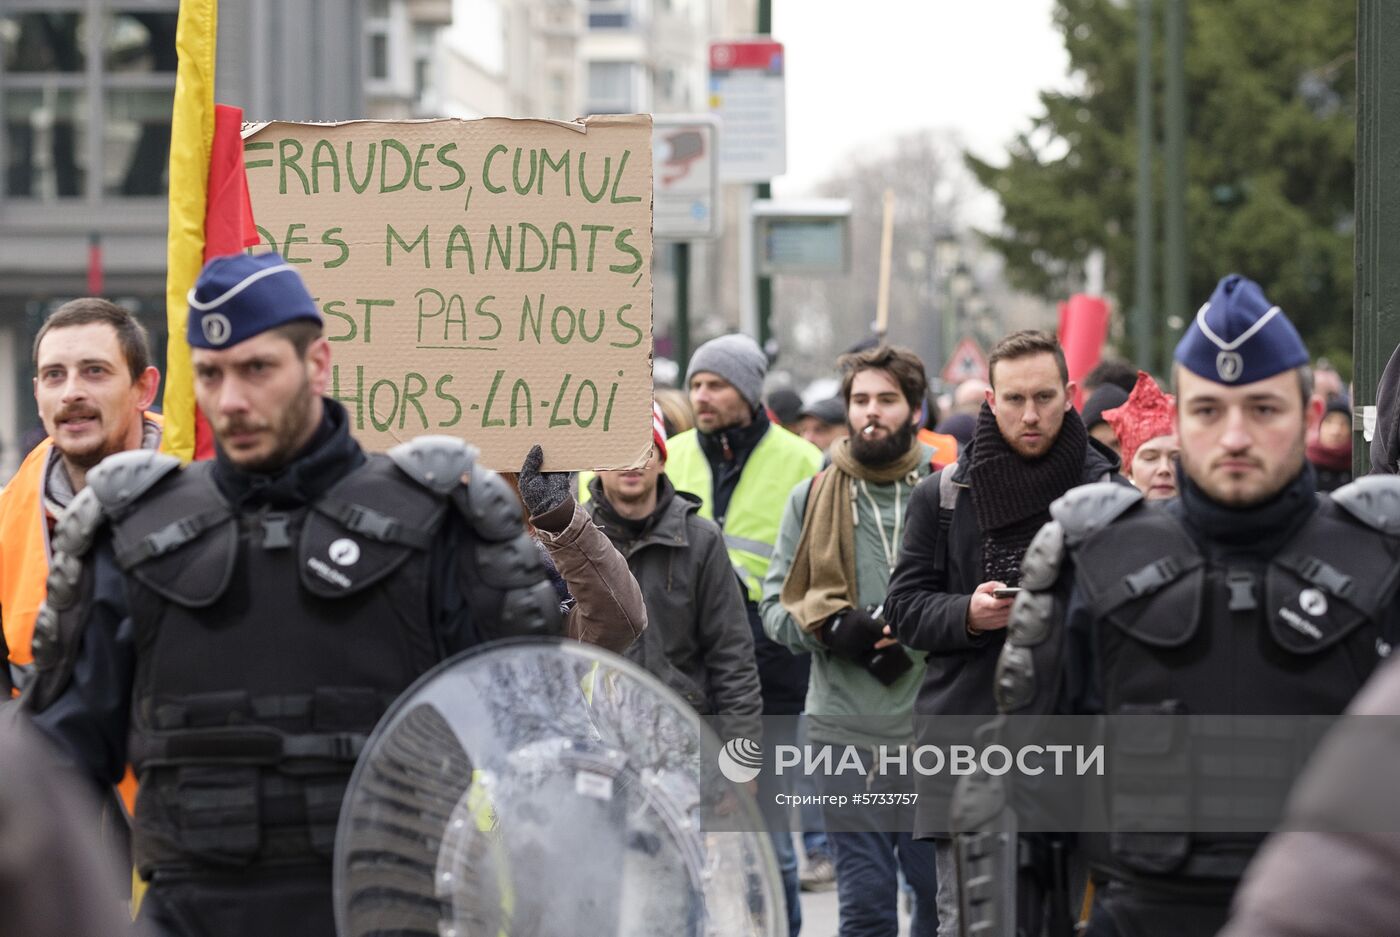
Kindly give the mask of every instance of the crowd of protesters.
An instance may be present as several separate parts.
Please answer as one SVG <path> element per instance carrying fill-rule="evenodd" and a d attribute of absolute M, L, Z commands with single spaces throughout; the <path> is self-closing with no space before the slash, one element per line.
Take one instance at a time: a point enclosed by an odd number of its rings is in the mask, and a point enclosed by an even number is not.
<path fill-rule="evenodd" d="M 1149 503 L 1203 497 L 1201 484 L 1182 474 L 1191 457 L 1174 394 L 1181 372 L 1201 373 L 1194 349 L 1178 350 L 1178 369 L 1160 378 L 1108 359 L 1082 380 L 1083 407 L 1054 336 L 1020 330 L 995 343 L 986 376 L 933 393 L 922 361 L 909 350 L 879 342 L 835 361 L 839 395 L 807 400 L 788 387 L 767 387 L 770 360 L 748 336 L 724 335 L 700 346 L 686 365 L 684 387 L 656 392 L 652 457 L 640 467 L 579 478 L 541 470 L 545 452 L 537 445 L 510 481 L 540 572 L 559 602 L 563 633 L 629 657 L 699 712 L 732 720 L 736 734 L 760 735 L 759 716 L 804 717 L 805 738 L 874 753 L 878 746 L 922 741 L 933 716 L 993 715 L 1006 709 L 996 692 L 1027 551 L 1073 489 L 1104 482 Z M 0 677 L 8 696 L 38 683 L 37 724 L 80 765 L 91 738 L 69 733 L 80 705 L 61 684 L 46 697 L 34 669 L 36 627 L 51 579 L 60 518 L 107 455 L 157 447 L 162 421 L 150 411 L 157 380 L 141 328 L 119 306 L 89 298 L 64 305 L 42 328 L 34 345 L 35 395 L 45 434 L 0 495 L 0 601 L 9 666 Z M 787 937 L 802 931 L 800 889 L 837 888 L 841 937 L 896 937 L 901 894 L 906 898 L 915 937 L 959 934 L 958 883 L 945 806 L 923 801 L 909 811 L 906 832 L 875 833 L 844 827 L 840 814 L 818 812 L 774 822 L 773 847 L 783 879 Z M 361 464 L 330 401 L 273 442 L 283 447 L 264 459 L 237 457 L 256 448 L 258 423 L 212 395 L 224 493 L 275 507 L 311 498 L 312 481 L 286 470 L 336 438 L 340 457 Z M 1299 464 L 1281 468 L 1303 501 L 1352 481 L 1352 414 L 1341 378 L 1322 363 L 1305 379 Z M 319 402 L 324 380 L 319 327 L 305 336 L 288 326 L 320 317 L 272 310 L 285 297 L 248 290 L 239 301 L 259 327 L 234 343 L 287 335 Z M 1263 323 L 1268 353 L 1298 354 L 1297 336 L 1268 337 L 1286 321 L 1250 308 L 1248 287 L 1223 284 L 1216 324 Z M 101 747 L 103 785 L 128 774 L 108 813 L 131 816 L 134 787 L 121 745 Z M 1372 456 L 1394 473 L 1395 433 L 1386 409 Z M 764 771 L 756 792 L 770 819 L 783 782 Z M 166 895 L 145 923 L 172 931 L 178 897 Z M 134 655 L 129 637 L 89 644 L 76 666 L 91 666 L 101 646 Z M 241 268 L 201 278 L 215 292 L 259 274 Z M 70 933 L 89 933 L 90 904 L 75 903 Z M 1099 916 L 1097 934 L 1144 933 L 1122 919 L 1112 925 Z M 838 794 L 863 781 L 822 777 L 819 791 Z M 1293 874 L 1286 842 L 1272 853 L 1272 868 Z M 1255 358 L 1242 364 L 1265 381 L 1279 372 Z M 54 863 L 90 864 L 91 857 L 57 851 Z M 800 850 L 788 825 L 793 819 L 802 833 Z M 0 824 L 15 814 L 0 800 Z M 79 796 L 60 785 L 52 797 Z"/>

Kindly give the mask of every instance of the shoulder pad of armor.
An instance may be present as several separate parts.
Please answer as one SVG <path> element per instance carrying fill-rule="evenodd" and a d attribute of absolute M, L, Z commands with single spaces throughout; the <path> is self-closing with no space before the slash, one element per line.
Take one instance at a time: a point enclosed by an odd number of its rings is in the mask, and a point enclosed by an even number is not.
<path fill-rule="evenodd" d="M 78 600 L 82 580 L 93 575 L 77 557 L 63 553 L 54 553 L 47 582 L 47 595 L 35 618 L 32 636 L 33 672 L 22 692 L 21 705 L 34 712 L 44 710 L 60 696 L 71 681 L 81 644 L 81 633 L 85 619 L 85 608 Z"/>
<path fill-rule="evenodd" d="M 1059 575 L 1065 550 L 1065 529 L 1059 521 L 1051 519 L 1039 530 L 1031 542 L 1022 559 L 1020 579 L 1018 583 L 1022 588 L 1035 591 L 1047 590 L 1053 586 Z"/>
<path fill-rule="evenodd" d="M 178 458 L 151 450 L 141 449 L 112 454 L 105 459 L 86 476 L 86 487 L 93 491 L 106 513 L 113 515 L 122 513 L 159 481 L 171 472 L 177 470 L 181 464 Z"/>
<path fill-rule="evenodd" d="M 949 818 L 953 832 L 961 837 L 980 832 L 994 832 L 998 826 L 1006 822 L 1005 812 L 1008 805 L 1008 797 L 1005 783 L 1002 778 L 983 770 L 977 770 L 958 779 L 950 807 Z M 992 728 L 991 737 L 996 738 L 1001 716 L 978 731 L 978 738 L 983 737 L 985 729 Z M 1007 848 L 1004 843 L 1001 848 Z"/>
<path fill-rule="evenodd" d="M 1370 475 L 1357 479 L 1331 493 L 1332 500 L 1349 514 L 1363 523 L 1387 535 L 1400 535 L 1400 476 L 1390 475 Z"/>
<path fill-rule="evenodd" d="M 554 585 L 546 578 L 531 585 L 508 590 L 503 597 L 499 620 L 482 622 L 482 634 L 488 640 L 507 637 L 534 637 L 560 635 L 565 632 L 565 622 Z M 543 576 L 542 567 L 534 575 Z"/>
<path fill-rule="evenodd" d="M 95 533 L 105 519 L 102 503 L 94 489 L 89 485 L 80 492 L 58 518 L 51 542 L 54 553 L 77 557 L 85 555 L 91 547 Z"/>
<path fill-rule="evenodd" d="M 389 450 L 387 454 L 400 469 L 420 484 L 440 495 L 448 495 L 460 484 L 463 476 L 470 472 L 475 462 L 478 450 L 473 446 L 457 438 L 441 435 L 429 435 L 419 437 Z"/>
<path fill-rule="evenodd" d="M 1106 482 L 1099 482 L 1076 487 L 1052 503 L 1050 510 L 1051 516 L 1062 525 L 1067 543 L 1074 545 L 1111 523 L 1133 506 L 1143 500 L 1141 493 L 1134 487 Z"/>
<path fill-rule="evenodd" d="M 77 610 L 71 607 L 65 615 L 47 601 L 40 608 L 35 620 L 32 641 L 34 672 L 27 686 L 22 690 L 22 705 L 29 710 L 36 712 L 44 710 L 60 695 L 70 681 L 77 648 L 77 641 L 73 639 L 65 640 L 60 630 L 63 623 L 69 624 L 68 631 L 73 631 Z"/>
<path fill-rule="evenodd" d="M 522 517 L 524 508 L 515 490 L 498 474 L 476 463 L 472 468 L 468 483 L 453 493 L 453 502 L 471 524 L 476 534 L 485 540 L 494 542 L 512 539 L 521 533 L 524 528 Z"/>

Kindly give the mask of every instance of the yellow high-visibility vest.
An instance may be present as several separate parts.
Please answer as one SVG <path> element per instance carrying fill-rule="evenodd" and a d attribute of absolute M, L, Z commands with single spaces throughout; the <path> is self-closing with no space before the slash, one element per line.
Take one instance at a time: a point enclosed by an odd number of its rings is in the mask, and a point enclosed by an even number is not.
<path fill-rule="evenodd" d="M 822 453 L 817 447 L 775 424 L 764 435 L 748 458 L 729 503 L 722 527 L 731 562 L 745 584 L 749 599 L 756 603 L 762 598 L 762 583 L 770 562 L 788 496 L 797 484 L 815 475 L 821 469 Z M 698 495 L 703 501 L 699 514 L 714 521 L 712 506 L 713 484 L 709 462 L 699 444 L 698 432 L 694 428 L 667 440 L 668 455 L 666 473 L 676 489 Z"/>

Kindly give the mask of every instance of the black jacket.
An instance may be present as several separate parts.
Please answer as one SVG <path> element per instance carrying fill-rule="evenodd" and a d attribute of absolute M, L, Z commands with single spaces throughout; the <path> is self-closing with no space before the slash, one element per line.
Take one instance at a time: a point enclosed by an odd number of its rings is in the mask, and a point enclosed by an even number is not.
<path fill-rule="evenodd" d="M 982 536 L 971 494 L 970 449 L 955 464 L 922 480 L 911 497 L 903 544 L 885 603 L 885 614 L 900 642 L 913 650 L 929 651 L 924 679 L 914 705 L 916 744 L 943 747 L 955 740 L 938 735 L 937 721 L 926 717 L 944 715 L 993 715 L 998 713 L 993 694 L 995 668 L 1005 637 L 1005 629 L 970 636 L 965 625 L 971 593 L 982 581 Z M 946 836 L 949 801 L 922 789 L 915 816 L 915 836 L 923 838 Z M 1090 437 L 1081 481 L 1088 483 L 1109 480 L 1129 484 L 1119 473 L 1118 457 Z M 948 522 L 946 552 L 937 548 L 943 534 L 939 519 L 940 477 L 951 469 L 957 492 L 956 503 Z M 936 556 L 947 557 L 941 566 L 935 560 Z"/>
<path fill-rule="evenodd" d="M 1400 469 L 1397 465 L 1400 460 L 1400 346 L 1396 347 L 1383 371 L 1376 390 L 1376 419 L 1370 446 L 1371 472 L 1381 474 L 1396 474 Z"/>
<path fill-rule="evenodd" d="M 672 688 L 701 714 L 750 718 L 750 730 L 757 732 L 762 700 L 744 598 L 732 570 L 720 527 L 698 514 L 700 499 L 688 493 L 669 491 L 640 533 L 633 530 L 613 512 L 596 477 L 590 484 L 591 499 L 585 509 L 624 557 L 643 594 L 649 626 L 624 653 Z M 671 488 L 663 474 L 659 484 Z"/>
<path fill-rule="evenodd" d="M 970 637 L 965 626 L 971 593 L 982 581 L 982 537 L 972 500 L 969 460 L 962 458 L 952 467 L 958 496 L 947 533 L 946 559 L 941 569 L 934 561 L 941 532 L 939 518 L 939 483 L 942 471 L 929 476 L 916 487 L 910 502 L 903 544 L 885 603 L 885 614 L 900 642 L 911 649 L 929 651 L 926 674 L 915 705 L 916 715 L 994 715 L 997 711 L 993 697 L 993 673 L 1005 635 L 1003 629 Z M 1103 481 L 1106 476 L 1126 484 L 1119 474 L 1117 456 L 1090 438 L 1085 460 L 1083 483 Z"/>

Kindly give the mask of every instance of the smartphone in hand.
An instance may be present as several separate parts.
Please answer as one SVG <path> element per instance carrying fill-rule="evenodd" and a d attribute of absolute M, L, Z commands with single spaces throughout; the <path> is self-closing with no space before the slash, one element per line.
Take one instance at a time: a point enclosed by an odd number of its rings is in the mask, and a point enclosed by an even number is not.
<path fill-rule="evenodd" d="M 997 599 L 1014 599 L 1022 590 L 1018 587 L 1005 587 L 992 590 L 992 595 Z"/>

